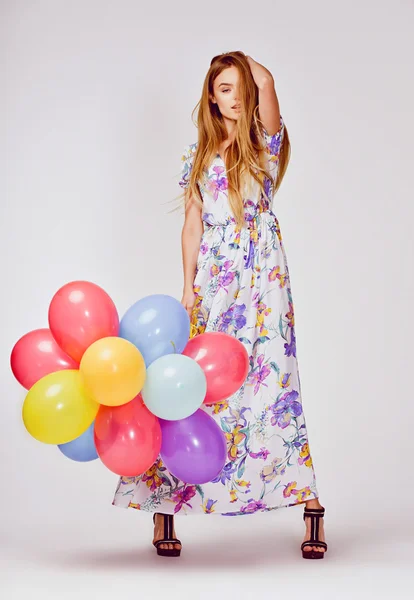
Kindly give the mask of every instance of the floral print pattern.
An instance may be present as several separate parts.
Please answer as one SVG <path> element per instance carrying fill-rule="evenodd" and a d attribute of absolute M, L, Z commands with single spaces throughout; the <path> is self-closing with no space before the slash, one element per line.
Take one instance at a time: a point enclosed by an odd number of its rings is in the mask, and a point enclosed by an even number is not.
<path fill-rule="evenodd" d="M 192 318 L 192 336 L 209 331 L 221 331 L 233 336 L 245 345 L 249 355 L 249 371 L 246 381 L 237 393 L 219 404 L 203 407 L 220 425 L 227 441 L 227 458 L 223 471 L 212 481 L 203 485 L 193 485 L 179 480 L 167 470 L 160 458 L 145 474 L 135 477 L 120 477 L 113 500 L 115 506 L 174 514 L 217 514 L 229 516 L 252 514 L 297 504 L 318 496 L 302 403 L 297 357 L 294 312 L 289 271 L 278 220 L 255 180 L 243 190 L 246 226 L 239 229 L 230 210 L 225 164 L 218 153 L 198 184 L 203 200 L 202 216 L 204 229 L 199 251 L 194 286 L 196 301 Z M 280 128 L 273 136 L 264 131 L 263 142 L 269 170 L 275 178 L 284 134 L 284 122 L 280 116 Z M 186 146 L 182 159 L 181 187 L 187 188 L 197 143 Z M 266 177 L 264 186 L 269 197 L 273 198 L 272 182 Z"/>

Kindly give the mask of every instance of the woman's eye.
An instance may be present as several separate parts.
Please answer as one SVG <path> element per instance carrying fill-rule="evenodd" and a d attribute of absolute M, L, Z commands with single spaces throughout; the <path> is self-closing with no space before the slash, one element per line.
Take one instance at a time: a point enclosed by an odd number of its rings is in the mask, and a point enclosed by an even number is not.
<path fill-rule="evenodd" d="M 231 91 L 229 89 L 225 89 L 221 91 L 224 91 L 222 92 Z"/>

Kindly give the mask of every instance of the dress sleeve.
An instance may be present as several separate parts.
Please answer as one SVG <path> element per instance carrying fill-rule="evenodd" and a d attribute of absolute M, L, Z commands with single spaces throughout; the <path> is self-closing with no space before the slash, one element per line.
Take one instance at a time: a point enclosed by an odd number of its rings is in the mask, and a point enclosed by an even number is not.
<path fill-rule="evenodd" d="M 179 185 L 184 189 L 188 187 L 192 168 L 195 151 L 196 143 L 185 146 L 181 159 L 181 177 L 179 181 Z"/>
<path fill-rule="evenodd" d="M 263 136 L 265 144 L 265 150 L 269 157 L 268 159 L 271 167 L 273 163 L 278 163 L 279 157 L 284 135 L 284 122 L 282 117 L 280 114 L 280 122 L 278 131 L 274 135 L 269 135 L 265 129 L 263 131 Z"/>

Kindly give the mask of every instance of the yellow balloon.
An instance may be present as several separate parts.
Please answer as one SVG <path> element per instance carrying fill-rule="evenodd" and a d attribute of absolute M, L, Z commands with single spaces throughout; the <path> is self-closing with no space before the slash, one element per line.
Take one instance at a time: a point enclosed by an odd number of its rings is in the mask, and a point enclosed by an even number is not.
<path fill-rule="evenodd" d="M 63 444 L 71 441 L 83 434 L 93 422 L 97 414 L 100 405 L 89 396 L 83 384 L 78 370 L 63 370 L 46 375 L 31 387 L 24 400 L 22 411 L 23 422 L 27 430 L 35 439 L 48 444 Z"/>
<path fill-rule="evenodd" d="M 119 406 L 127 403 L 137 396 L 144 386 L 146 375 L 146 368 L 144 359 L 140 351 L 130 341 L 117 337 L 107 337 L 99 340 L 90 345 L 83 355 L 80 364 L 80 371 L 86 388 L 93 398 L 101 404 L 109 406 Z"/>

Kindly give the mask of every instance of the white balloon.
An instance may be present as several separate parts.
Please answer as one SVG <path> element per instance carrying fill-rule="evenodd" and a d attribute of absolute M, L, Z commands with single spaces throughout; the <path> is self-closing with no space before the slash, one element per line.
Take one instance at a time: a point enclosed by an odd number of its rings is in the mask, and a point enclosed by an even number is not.
<path fill-rule="evenodd" d="M 207 382 L 204 372 L 195 360 L 181 354 L 168 354 L 157 359 L 147 367 L 147 377 L 141 393 L 143 400 L 149 411 L 158 417 L 167 420 L 179 420 L 190 416 L 202 406 L 207 390 Z"/>

